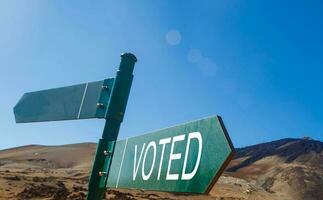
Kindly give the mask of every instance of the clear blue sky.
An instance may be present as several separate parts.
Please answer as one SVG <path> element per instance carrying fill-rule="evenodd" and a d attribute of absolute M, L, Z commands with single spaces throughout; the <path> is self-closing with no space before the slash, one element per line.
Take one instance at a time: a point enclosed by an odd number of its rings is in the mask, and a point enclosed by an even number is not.
<path fill-rule="evenodd" d="M 323 5 L 318 1 L 280 1 L 275 4 L 271 1 L 182 1 L 95 1 L 67 1 L 63 0 L 49 1 L 34 0 L 26 1 L 2 0 L 0 4 L 0 82 L 1 95 L 0 102 L 0 149 L 30 144 L 42 144 L 51 145 L 84 142 L 96 142 L 101 136 L 103 121 L 97 120 L 87 120 L 26 124 L 15 124 L 12 108 L 24 92 L 63 86 L 103 79 L 114 75 L 120 60 L 120 53 L 130 51 L 138 57 L 133 85 L 129 100 L 125 119 L 120 132 L 120 138 L 130 137 L 165 127 L 212 115 L 221 115 L 235 146 L 238 147 L 288 137 L 298 137 L 309 136 L 323 141 L 323 95 L 322 91 L 323 59 Z"/>

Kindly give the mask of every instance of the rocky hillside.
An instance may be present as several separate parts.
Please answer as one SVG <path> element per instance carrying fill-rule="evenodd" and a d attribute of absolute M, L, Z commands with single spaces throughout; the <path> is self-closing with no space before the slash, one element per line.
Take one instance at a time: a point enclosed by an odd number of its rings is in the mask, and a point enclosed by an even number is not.
<path fill-rule="evenodd" d="M 237 153 L 227 170 L 232 176 L 243 178 L 243 179 L 256 181 L 256 184 L 260 186 L 270 193 L 274 194 L 279 199 L 286 199 L 290 198 L 295 199 L 302 199 L 315 200 L 322 199 L 323 195 L 323 143 L 309 138 L 299 139 L 291 139 L 290 138 L 256 145 L 243 148 L 237 149 Z"/>

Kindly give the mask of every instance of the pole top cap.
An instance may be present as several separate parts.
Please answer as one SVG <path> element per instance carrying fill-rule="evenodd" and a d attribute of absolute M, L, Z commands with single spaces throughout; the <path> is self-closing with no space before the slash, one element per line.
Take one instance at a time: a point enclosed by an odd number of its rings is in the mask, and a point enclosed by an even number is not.
<path fill-rule="evenodd" d="M 121 56 L 122 59 L 128 59 L 132 61 L 133 62 L 137 62 L 137 59 L 135 55 L 131 53 L 127 52 L 128 53 L 122 53 Z"/>

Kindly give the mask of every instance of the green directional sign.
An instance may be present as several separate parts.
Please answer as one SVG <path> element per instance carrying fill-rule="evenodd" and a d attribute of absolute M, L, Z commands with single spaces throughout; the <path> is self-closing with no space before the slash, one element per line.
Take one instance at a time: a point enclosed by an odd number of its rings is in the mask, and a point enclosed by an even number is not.
<path fill-rule="evenodd" d="M 176 126 L 125 140 L 119 141 L 115 144 L 115 149 L 108 177 L 102 176 L 100 181 L 101 187 L 120 188 L 136 188 L 140 189 L 192 193 L 208 193 L 233 156 L 234 149 L 220 116 L 218 116 L 203 119 Z M 106 184 L 101 184 L 107 182 Z"/>
<path fill-rule="evenodd" d="M 96 118 L 105 118 L 112 87 L 114 82 L 114 78 L 99 81 L 81 84 L 65 87 L 46 90 L 27 93 L 26 92 L 14 108 L 14 112 L 17 124 L 18 123 L 50 121 L 79 119 Z"/>

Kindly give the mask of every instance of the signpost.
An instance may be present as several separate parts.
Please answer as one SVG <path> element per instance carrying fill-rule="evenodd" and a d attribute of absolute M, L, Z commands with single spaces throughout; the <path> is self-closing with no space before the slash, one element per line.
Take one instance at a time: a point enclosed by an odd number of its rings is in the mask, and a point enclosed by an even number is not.
<path fill-rule="evenodd" d="M 98 144 L 89 182 L 87 200 L 101 200 L 104 196 L 106 188 L 136 188 L 140 189 L 192 193 L 208 193 L 233 156 L 233 146 L 222 121 L 221 117 L 211 117 L 192 122 L 117 142 L 120 125 L 123 119 L 133 78 L 134 65 L 137 60 L 133 54 L 126 53 L 121 55 L 121 62 L 116 77 L 100 81 L 53 89 L 27 93 L 23 96 L 14 108 L 15 117 L 17 123 L 83 119 L 94 118 L 102 118 L 106 120 L 102 136 Z"/>
<path fill-rule="evenodd" d="M 133 78 L 134 65 L 137 60 L 133 54 L 129 53 L 121 54 L 121 62 L 116 77 L 101 81 L 48 90 L 33 92 L 24 94 L 23 96 L 14 108 L 16 123 L 36 122 L 94 118 L 105 118 L 106 120 L 102 136 L 98 143 L 97 149 L 89 182 L 87 200 L 101 200 L 105 192 L 105 188 L 100 187 L 100 183 L 101 179 L 109 174 L 109 168 L 114 152 L 114 145 L 118 136 L 120 125 L 123 119 L 130 90 Z M 102 168 L 105 167 L 106 172 Z"/>

